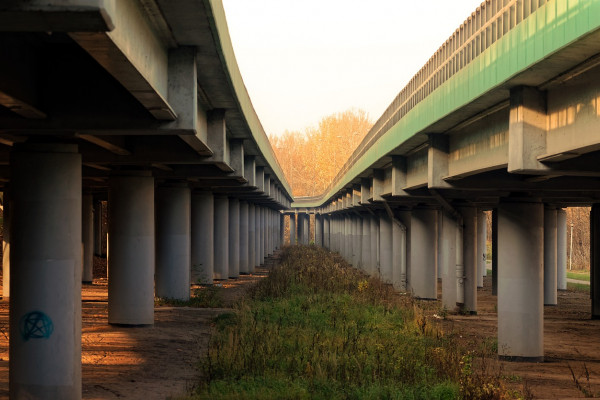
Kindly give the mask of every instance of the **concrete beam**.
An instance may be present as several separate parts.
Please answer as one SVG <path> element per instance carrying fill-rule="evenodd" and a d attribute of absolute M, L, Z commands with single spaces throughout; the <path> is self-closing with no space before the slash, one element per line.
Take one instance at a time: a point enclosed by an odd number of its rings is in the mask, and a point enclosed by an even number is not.
<path fill-rule="evenodd" d="M 244 177 L 247 181 L 247 185 L 251 187 L 257 187 L 256 174 L 256 165 L 255 156 L 249 155 L 244 155 Z"/>
<path fill-rule="evenodd" d="M 538 174 L 548 170 L 547 166 L 538 161 L 538 156 L 545 154 L 546 150 L 547 119 L 546 110 L 546 93 L 532 87 L 520 86 L 511 90 L 510 97 L 509 147 L 508 158 L 508 172 L 513 173 Z"/>
<path fill-rule="evenodd" d="M 151 23 L 152 19 L 148 17 L 140 3 L 127 1 L 111 1 L 102 3 L 112 7 L 103 9 L 109 16 L 115 27 L 110 32 L 102 31 L 91 32 L 71 31 L 70 36 L 116 79 L 158 120 L 173 121 L 178 117 L 166 99 L 168 98 L 169 54 L 167 46 L 158 34 L 159 28 Z M 79 3 L 90 3 L 82 0 Z"/>
<path fill-rule="evenodd" d="M 447 135 L 441 134 L 429 134 L 428 161 L 428 165 L 427 169 L 428 173 L 428 189 L 442 189 L 452 187 L 449 183 L 444 180 L 448 175 L 449 161 L 449 140 Z"/>
<path fill-rule="evenodd" d="M 114 6 L 114 0 L 30 0 L 26 2 L 16 1 L 7 1 L 0 4 L 0 30 L 18 32 L 94 32 L 109 31 L 115 28 L 111 16 Z"/>

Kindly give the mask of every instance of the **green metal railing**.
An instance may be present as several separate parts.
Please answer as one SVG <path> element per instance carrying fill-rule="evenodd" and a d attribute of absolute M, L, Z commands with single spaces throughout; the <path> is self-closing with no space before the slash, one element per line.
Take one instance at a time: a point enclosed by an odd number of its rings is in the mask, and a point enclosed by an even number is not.
<path fill-rule="evenodd" d="M 600 0 L 487 0 L 471 15 L 437 51 L 402 90 L 367 134 L 318 201 L 314 199 L 297 199 L 300 207 L 318 207 L 378 160 L 411 137 L 436 121 L 481 96 L 542 59 L 581 37 L 600 28 Z"/>

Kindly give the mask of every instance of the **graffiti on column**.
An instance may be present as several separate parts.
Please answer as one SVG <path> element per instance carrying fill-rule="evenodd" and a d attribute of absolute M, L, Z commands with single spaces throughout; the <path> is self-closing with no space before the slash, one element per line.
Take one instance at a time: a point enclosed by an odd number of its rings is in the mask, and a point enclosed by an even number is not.
<path fill-rule="evenodd" d="M 33 311 L 26 314 L 21 318 L 19 326 L 22 338 L 26 341 L 30 339 L 47 339 L 52 335 L 53 329 L 53 324 L 51 319 L 44 313 L 40 311 Z"/>

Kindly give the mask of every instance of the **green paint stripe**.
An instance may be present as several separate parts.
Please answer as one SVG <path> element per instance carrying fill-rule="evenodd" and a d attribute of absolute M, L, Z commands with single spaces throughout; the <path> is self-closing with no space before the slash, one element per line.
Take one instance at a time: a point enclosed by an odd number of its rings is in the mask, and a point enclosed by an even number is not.
<path fill-rule="evenodd" d="M 600 29 L 600 0 L 556 0 L 548 2 L 498 40 L 471 62 L 420 102 L 391 128 L 359 158 L 328 192 L 321 196 L 318 201 L 304 201 L 300 198 L 293 203 L 291 207 L 320 207 L 355 178 L 369 168 L 377 161 L 407 140 L 439 120 L 506 82 L 516 75 L 554 53 L 586 35 Z"/>

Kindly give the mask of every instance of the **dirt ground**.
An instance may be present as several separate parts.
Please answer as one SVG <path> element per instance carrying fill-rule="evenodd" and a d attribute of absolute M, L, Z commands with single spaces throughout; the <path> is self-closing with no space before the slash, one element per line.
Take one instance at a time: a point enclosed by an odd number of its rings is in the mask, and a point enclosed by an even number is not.
<path fill-rule="evenodd" d="M 82 353 L 83 399 L 162 399 L 183 394 L 192 388 L 200 378 L 196 365 L 200 357 L 205 354 L 210 336 L 212 318 L 227 309 L 207 309 L 155 307 L 155 326 L 130 328 L 110 326 L 107 322 L 107 279 L 95 279 L 93 285 L 84 285 L 82 294 L 83 316 Z M 600 394 L 600 321 L 590 320 L 590 302 L 588 292 L 559 292 L 559 305 L 545 308 L 545 348 L 546 362 L 540 364 L 500 362 L 493 358 L 487 361 L 490 368 L 509 378 L 509 386 L 521 390 L 525 384 L 536 399 L 583 398 L 585 389 L 594 394 Z M 431 320 L 442 325 L 445 331 L 454 331 L 466 341 L 479 342 L 495 338 L 497 329 L 496 297 L 491 295 L 491 278 L 487 277 L 478 294 L 479 313 L 475 316 L 448 315 L 443 321 L 431 316 Z M 3 300 L 0 304 L 0 399 L 8 398 L 8 302 Z M 223 283 L 225 305 L 229 306 L 245 293 L 250 286 L 268 273 L 268 268 L 260 268 L 254 274 Z M 584 390 L 578 389 L 571 375 L 570 365 Z M 435 306 L 430 304 L 429 309 L 435 310 Z M 589 381 L 584 374 L 587 369 Z"/>
<path fill-rule="evenodd" d="M 93 284 L 83 285 L 82 294 L 82 391 L 84 399 L 163 399 L 184 394 L 194 387 L 200 378 L 197 366 L 198 360 L 206 351 L 211 333 L 211 323 L 215 316 L 230 309 L 204 309 L 184 307 L 156 307 L 154 315 L 155 323 L 150 327 L 116 327 L 108 324 L 107 303 L 107 279 L 94 279 Z M 0 301 L 0 399 L 8 399 L 8 301 Z M 254 274 L 241 276 L 240 279 L 223 282 L 223 300 L 226 307 L 231 305 L 245 293 L 250 285 L 268 274 L 267 268 L 258 268 Z"/>
<path fill-rule="evenodd" d="M 495 358 L 487 361 L 490 371 L 498 371 L 508 379 L 508 386 L 522 391 L 524 385 L 529 388 L 535 399 L 565 399 L 586 397 L 584 391 L 600 397 L 600 320 L 591 320 L 591 303 L 588 292 L 574 291 L 558 291 L 558 306 L 544 306 L 544 341 L 545 363 L 501 362 Z M 485 277 L 483 288 L 478 289 L 478 314 L 474 316 L 450 315 L 440 322 L 446 331 L 454 331 L 467 341 L 481 342 L 484 338 L 497 338 L 497 327 L 496 296 L 491 295 L 491 277 Z M 578 389 L 571 372 L 572 369 L 582 389 Z"/>

